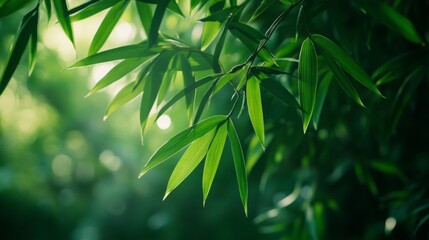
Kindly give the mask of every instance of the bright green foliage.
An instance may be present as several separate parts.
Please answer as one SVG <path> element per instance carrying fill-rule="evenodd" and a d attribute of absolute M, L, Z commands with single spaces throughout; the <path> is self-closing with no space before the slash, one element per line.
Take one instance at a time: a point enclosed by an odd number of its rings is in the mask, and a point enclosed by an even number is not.
<path fill-rule="evenodd" d="M 265 139 L 264 126 L 264 122 L 262 106 L 260 88 L 260 84 L 259 80 L 255 77 L 251 77 L 247 82 L 246 89 L 246 98 L 248 110 L 249 115 L 254 129 L 263 147 L 264 145 Z"/>

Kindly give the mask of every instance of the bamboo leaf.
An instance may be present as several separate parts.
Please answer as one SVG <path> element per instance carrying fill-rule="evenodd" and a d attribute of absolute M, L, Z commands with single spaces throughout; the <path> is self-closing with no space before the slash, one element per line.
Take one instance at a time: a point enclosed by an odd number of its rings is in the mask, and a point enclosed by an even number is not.
<path fill-rule="evenodd" d="M 66 0 L 53 0 L 53 4 L 55 9 L 58 20 L 60 23 L 65 33 L 72 43 L 74 46 L 74 40 L 72 27 L 68 12 L 67 4 Z"/>
<path fill-rule="evenodd" d="M 313 34 L 311 37 L 312 41 L 328 56 L 335 60 L 338 65 L 346 72 L 356 80 L 369 89 L 378 95 L 384 97 L 379 91 L 366 72 L 346 53 L 338 46 L 333 42 L 327 38 L 321 35 L 317 34 Z"/>
<path fill-rule="evenodd" d="M 188 120 L 192 123 L 194 104 L 195 92 L 195 88 L 186 88 L 187 87 L 193 85 L 194 85 L 195 81 L 194 77 L 192 74 L 192 70 L 190 65 L 186 57 L 182 54 L 181 57 L 182 72 L 184 81 L 184 86 L 187 90 L 185 93 L 185 97 L 188 116 Z"/>
<path fill-rule="evenodd" d="M 299 63 L 298 67 L 299 77 L 298 86 L 300 98 L 300 103 L 303 110 L 302 112 L 303 120 L 303 129 L 305 134 L 311 119 L 314 109 L 316 97 L 318 69 L 316 53 L 312 41 L 307 37 L 302 44 L 302 45 L 299 57 Z"/>
<path fill-rule="evenodd" d="M 51 18 L 51 14 L 52 10 L 51 0 L 44 0 L 44 2 L 47 14 L 48 20 Z"/>
<path fill-rule="evenodd" d="M 256 134 L 258 137 L 262 146 L 264 147 L 265 136 L 264 131 L 264 122 L 262 106 L 260 88 L 260 81 L 255 77 L 253 76 L 248 79 L 246 86 L 246 98 L 250 119 Z"/>
<path fill-rule="evenodd" d="M 205 107 L 208 103 L 213 92 L 217 82 L 218 82 L 219 78 L 216 78 L 204 94 L 201 100 L 193 121 L 193 123 L 198 122 L 205 108 Z"/>
<path fill-rule="evenodd" d="M 266 90 L 272 95 L 285 104 L 292 107 L 303 110 L 302 109 L 301 107 L 294 96 L 281 84 L 273 79 L 265 79 L 261 81 L 261 86 Z"/>
<path fill-rule="evenodd" d="M 144 83 L 138 84 L 137 87 L 135 86 L 136 82 L 135 81 L 130 83 L 120 90 L 117 94 L 113 99 L 107 108 L 103 120 L 106 120 L 111 114 L 124 105 L 134 99 L 142 93 L 144 85 Z"/>
<path fill-rule="evenodd" d="M 221 23 L 219 22 L 204 22 L 202 34 L 201 39 L 201 50 L 203 50 L 203 51 L 211 44 L 218 34 L 221 28 Z"/>
<path fill-rule="evenodd" d="M 199 21 L 204 22 L 213 22 L 215 21 L 220 22 L 224 22 L 232 12 L 233 12 L 239 7 L 231 7 L 212 13 L 211 15 L 201 19 L 199 19 Z"/>
<path fill-rule="evenodd" d="M 30 42 L 29 47 L 30 45 L 29 58 L 29 75 L 31 75 L 34 69 L 36 61 L 37 48 L 38 40 L 38 11 L 36 11 L 33 21 L 32 28 L 34 28 L 29 31 L 31 31 Z"/>
<path fill-rule="evenodd" d="M 321 113 L 323 108 L 327 93 L 329 89 L 330 84 L 333 77 L 333 73 L 332 72 L 328 72 L 322 79 L 320 82 L 317 93 L 316 99 L 316 103 L 312 119 L 314 129 L 318 130 L 318 125 Z"/>
<path fill-rule="evenodd" d="M 228 134 L 231 146 L 231 149 L 233 157 L 236 174 L 240 195 L 241 200 L 243 205 L 246 216 L 247 216 L 247 207 L 248 191 L 247 174 L 246 176 L 245 162 L 243 153 L 241 145 L 235 128 L 231 119 L 229 119 L 228 126 Z"/>
<path fill-rule="evenodd" d="M 271 6 L 276 2 L 278 2 L 278 0 L 263 0 L 262 3 L 259 4 L 258 8 L 257 8 L 249 21 L 250 22 L 251 22 L 257 18 L 263 13 Z"/>
<path fill-rule="evenodd" d="M 2 94 L 8 84 L 14 73 L 20 61 L 31 35 L 34 30 L 34 27 L 38 19 L 34 19 L 37 15 L 37 11 L 31 11 L 23 17 L 19 30 L 18 35 L 13 45 L 11 53 L 6 66 L 2 75 L 0 82 L 0 95 Z"/>
<path fill-rule="evenodd" d="M 152 47 L 156 42 L 158 38 L 158 31 L 162 21 L 165 12 L 169 2 L 171 2 L 168 0 L 162 0 L 158 1 L 157 6 L 155 10 L 154 15 L 152 19 L 150 30 L 148 37 L 148 43 L 149 47 Z"/>
<path fill-rule="evenodd" d="M 91 5 L 86 6 L 81 10 L 71 16 L 70 19 L 73 21 L 77 21 L 85 19 L 94 15 L 108 8 L 109 8 L 118 3 L 118 0 L 103 0 L 101 1 L 93 1 Z M 69 12 L 70 14 L 76 10 L 72 9 Z"/>
<path fill-rule="evenodd" d="M 137 1 L 136 0 L 138 14 L 144 30 L 146 34 L 146 36 L 149 36 L 150 32 L 151 21 L 153 17 L 152 11 L 150 6 L 148 4 Z"/>
<path fill-rule="evenodd" d="M 196 140 L 191 144 L 179 161 L 173 171 L 168 182 L 166 192 L 163 199 L 164 199 L 187 177 L 198 165 L 202 160 L 206 154 L 208 150 L 213 139 L 215 133 L 215 129 L 212 130 Z"/>
<path fill-rule="evenodd" d="M 259 41 L 265 38 L 265 37 L 266 36 L 256 29 L 246 24 L 241 23 L 237 22 L 230 22 L 232 23 L 228 26 L 232 29 L 235 29 L 239 31 L 245 35 L 248 38 L 254 41 Z"/>
<path fill-rule="evenodd" d="M 383 173 L 385 174 L 389 174 L 395 176 L 399 178 L 403 181 L 406 181 L 407 179 L 406 175 L 394 164 L 390 162 L 378 160 L 374 160 L 369 162 L 369 166 L 373 169 Z"/>
<path fill-rule="evenodd" d="M 6 1 L 1 5 L 0 6 L 0 18 L 2 18 L 10 15 L 22 9 L 27 5 L 35 1 L 33 0 L 8 0 L 10 1 Z"/>
<path fill-rule="evenodd" d="M 227 73 L 222 76 L 217 83 L 213 91 L 213 94 L 215 94 L 221 89 L 228 83 L 234 79 L 235 77 L 239 77 L 245 74 L 247 68 L 242 68 L 237 71 Z"/>
<path fill-rule="evenodd" d="M 213 116 L 202 121 L 186 129 L 175 136 L 169 140 L 158 149 L 150 158 L 146 164 L 143 168 L 140 173 L 139 178 L 141 177 L 151 169 L 162 163 L 173 155 L 192 142 L 197 139 L 204 135 L 211 130 L 213 130 L 217 125 L 226 120 L 226 116 L 221 116 Z"/>
<path fill-rule="evenodd" d="M 183 17 L 184 17 L 184 15 L 176 1 L 177 0 L 170 0 L 168 5 L 168 9 L 177 14 Z"/>
<path fill-rule="evenodd" d="M 94 87 L 93 87 L 88 95 L 90 95 L 100 90 L 117 81 L 144 63 L 146 59 L 144 58 L 129 58 L 131 59 L 126 59 L 121 62 L 111 69 L 105 76 L 100 79 Z"/>
<path fill-rule="evenodd" d="M 349 81 L 348 77 L 333 59 L 328 55 L 324 54 L 324 52 L 322 52 L 323 55 L 327 64 L 331 70 L 334 74 L 337 81 L 342 88 L 354 101 L 360 105 L 360 106 L 365 107 L 358 94 L 351 82 Z"/>
<path fill-rule="evenodd" d="M 227 135 L 228 123 L 224 123 L 220 126 L 219 126 L 208 150 L 206 158 L 204 167 L 202 183 L 203 191 L 203 205 L 205 205 L 206 200 L 208 196 L 213 181 L 221 158 L 225 143 Z"/>
<path fill-rule="evenodd" d="M 88 55 L 92 55 L 99 51 L 106 41 L 108 37 L 119 20 L 126 8 L 129 2 L 128 0 L 124 0 L 120 2 L 119 2 L 110 9 L 104 18 L 95 35 L 92 41 L 88 51 Z"/>
<path fill-rule="evenodd" d="M 246 170 L 247 174 L 251 174 L 250 173 L 264 152 L 264 149 L 260 147 L 259 139 L 256 134 L 254 135 L 253 135 L 251 139 L 247 149 L 246 160 Z M 267 137 L 266 141 L 266 145 L 270 144 L 270 143 L 273 138 L 273 134 L 268 134 Z"/>

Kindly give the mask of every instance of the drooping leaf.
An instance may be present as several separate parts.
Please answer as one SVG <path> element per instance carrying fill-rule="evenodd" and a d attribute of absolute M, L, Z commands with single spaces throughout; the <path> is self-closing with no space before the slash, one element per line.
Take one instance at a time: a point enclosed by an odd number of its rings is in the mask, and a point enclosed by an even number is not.
<path fill-rule="evenodd" d="M 11 53 L 4 71 L 0 80 L 0 95 L 2 94 L 9 82 L 18 65 L 23 54 L 27 44 L 29 41 L 31 35 L 37 25 L 37 15 L 38 17 L 37 11 L 31 11 L 23 17 L 22 21 L 20 25 L 18 35 L 13 45 Z"/>
<path fill-rule="evenodd" d="M 216 85 L 219 79 L 220 78 L 216 78 L 204 94 L 201 100 L 194 118 L 193 123 L 194 123 L 198 122 L 203 113 L 205 108 L 208 103 Z"/>
<path fill-rule="evenodd" d="M 221 35 L 216 45 L 215 50 L 213 56 L 213 62 L 212 67 L 214 72 L 218 73 L 222 72 L 222 68 L 219 62 L 220 57 L 222 50 L 223 52 L 225 42 L 226 40 L 228 26 L 230 22 L 230 19 L 228 19 L 225 24 L 222 31 Z"/>
<path fill-rule="evenodd" d="M 10 15 L 22 9 L 27 5 L 35 1 L 33 0 L 8 0 L 10 1 L 6 1 L 1 5 L 0 6 L 0 18 L 2 18 Z"/>
<path fill-rule="evenodd" d="M 149 36 L 150 32 L 151 21 L 153 17 L 151 7 L 147 4 L 142 2 L 136 1 L 137 9 L 139 16 L 141 22 L 144 30 L 146 34 L 146 36 Z"/>
<path fill-rule="evenodd" d="M 34 22 L 31 31 L 30 41 L 29 48 L 30 46 L 29 57 L 29 75 L 31 75 L 34 69 L 36 61 L 37 48 L 38 40 L 38 11 L 36 11 L 36 15 L 32 18 Z"/>
<path fill-rule="evenodd" d="M 103 120 L 105 120 L 114 112 L 121 107 L 135 98 L 142 93 L 144 85 L 144 83 L 141 83 L 136 86 L 138 87 L 135 86 L 136 82 L 131 82 L 119 91 L 115 97 L 113 99 L 107 108 L 107 109 L 104 115 Z"/>
<path fill-rule="evenodd" d="M 223 75 L 219 80 L 216 85 L 214 89 L 213 94 L 215 94 L 221 89 L 228 83 L 234 79 L 235 77 L 239 77 L 245 74 L 247 68 L 242 68 L 238 70 L 233 72 L 229 72 Z"/>
<path fill-rule="evenodd" d="M 285 74 L 290 76 L 295 77 L 294 75 L 288 72 L 282 70 L 278 68 L 262 66 L 254 66 L 251 68 L 251 72 L 255 75 L 258 75 L 259 73 L 263 73 L 267 75 L 281 75 Z"/>
<path fill-rule="evenodd" d="M 266 90 L 272 95 L 285 104 L 289 106 L 293 107 L 297 109 L 301 109 L 301 107 L 294 96 L 281 84 L 275 80 L 273 79 L 265 79 L 261 81 L 261 86 Z"/>
<path fill-rule="evenodd" d="M 237 22 L 230 22 L 232 23 L 228 26 L 232 29 L 235 29 L 239 31 L 243 34 L 248 38 L 256 42 L 261 40 L 265 38 L 264 34 L 261 33 L 261 32 L 254 28 L 246 24 Z"/>
<path fill-rule="evenodd" d="M 122 0 L 114 5 L 108 12 L 104 18 L 95 35 L 92 41 L 88 51 L 88 55 L 92 55 L 99 51 L 106 41 L 108 37 L 119 20 L 126 8 L 129 2 L 129 0 Z"/>
<path fill-rule="evenodd" d="M 206 200 L 208 195 L 218 167 L 223 151 L 227 135 L 228 124 L 226 122 L 218 127 L 215 135 L 208 150 L 206 158 L 204 167 L 202 183 L 203 193 L 203 204 L 205 205 Z"/>
<path fill-rule="evenodd" d="M 218 11 L 217 11 L 206 17 L 201 19 L 199 19 L 199 21 L 204 22 L 212 22 L 214 21 L 221 22 L 225 21 L 232 12 L 233 12 L 238 8 L 236 7 L 231 7 Z"/>
<path fill-rule="evenodd" d="M 90 95 L 100 90 L 117 81 L 128 74 L 135 69 L 141 65 L 146 61 L 146 58 L 129 58 L 131 59 L 126 59 L 121 62 L 111 69 L 105 76 L 101 78 L 91 90 L 89 94 L 87 95 Z"/>
<path fill-rule="evenodd" d="M 247 209 L 248 189 L 247 176 L 246 172 L 245 163 L 244 157 L 240 141 L 239 139 L 233 123 L 231 119 L 229 119 L 228 124 L 228 134 L 230 142 L 234 163 L 240 196 L 244 209 L 246 215 L 247 217 Z"/>
<path fill-rule="evenodd" d="M 164 100 L 167 94 L 170 89 L 170 87 L 172 80 L 176 78 L 176 74 L 177 72 L 170 69 L 168 70 L 167 70 L 162 81 L 162 83 L 158 94 L 157 101 L 156 105 L 159 106 Z M 173 60 L 174 62 L 174 59 Z"/>
<path fill-rule="evenodd" d="M 303 129 L 305 134 L 313 114 L 315 104 L 317 87 L 317 81 L 318 71 L 317 58 L 314 46 L 311 40 L 308 38 L 303 41 L 299 57 L 299 62 L 298 69 L 299 77 L 298 86 L 300 98 L 300 103 L 303 110 L 302 112 L 303 120 Z"/>
<path fill-rule="evenodd" d="M 66 0 L 52 0 L 55 9 L 56 15 L 65 33 L 72 43 L 74 46 L 74 40 L 72 27 L 68 12 L 67 4 Z"/>
<path fill-rule="evenodd" d="M 400 170 L 394 163 L 386 161 L 378 160 L 373 160 L 369 162 L 369 166 L 373 169 L 383 173 L 395 176 L 399 178 L 403 181 L 405 181 L 408 179 L 407 178 L 403 171 Z"/>
<path fill-rule="evenodd" d="M 328 55 L 323 52 L 322 53 L 327 64 L 335 76 L 336 79 L 339 84 L 342 88 L 354 101 L 360 105 L 360 106 L 365 107 L 358 94 L 354 87 L 348 78 L 348 77 L 344 72 L 332 58 Z"/>
<path fill-rule="evenodd" d="M 188 120 L 192 123 L 194 105 L 195 93 L 195 88 L 186 88 L 187 87 L 195 84 L 195 80 L 192 71 L 191 67 L 186 57 L 182 53 L 181 57 L 181 61 L 182 71 L 184 82 L 185 89 L 188 89 L 185 93 L 185 97 L 188 116 Z"/>
<path fill-rule="evenodd" d="M 194 141 L 188 148 L 179 161 L 175 167 L 172 173 L 168 182 L 166 191 L 163 200 L 185 179 L 198 165 L 202 160 L 207 153 L 214 136 L 215 130 L 213 129 L 207 133 L 203 136 Z"/>
<path fill-rule="evenodd" d="M 151 23 L 150 30 L 148 37 L 148 46 L 151 47 L 157 42 L 158 38 L 158 31 L 162 21 L 165 12 L 167 7 L 170 0 L 161 0 L 157 1 L 157 6 L 154 13 Z"/>
<path fill-rule="evenodd" d="M 334 59 L 337 64 L 346 72 L 356 80 L 373 92 L 380 96 L 383 96 L 377 88 L 375 84 L 364 70 L 346 53 L 338 46 L 333 42 L 327 38 L 321 35 L 317 34 L 313 34 L 311 37 L 312 41 L 327 55 L 333 59 Z"/>
<path fill-rule="evenodd" d="M 261 97 L 260 88 L 260 81 L 256 77 L 252 76 L 247 80 L 246 89 L 246 99 L 247 103 L 248 111 L 252 125 L 263 147 L 264 147 L 265 138 L 264 127 L 264 119 L 263 114 Z"/>
<path fill-rule="evenodd" d="M 76 14 L 74 14 L 69 18 L 73 21 L 77 21 L 85 19 L 94 15 L 106 9 L 111 7 L 116 4 L 119 3 L 118 0 L 103 0 L 101 1 L 92 1 L 90 5 L 84 6 L 83 6 L 82 10 L 77 11 Z M 70 15 L 71 14 L 77 10 L 79 10 L 74 8 L 69 11 Z"/>
<path fill-rule="evenodd" d="M 251 22 L 257 18 L 263 13 L 271 6 L 276 2 L 278 2 L 278 0 L 263 0 L 262 3 L 260 3 L 258 7 L 253 14 L 249 22 Z"/>
<path fill-rule="evenodd" d="M 314 129 L 318 130 L 318 125 L 320 117 L 329 88 L 331 81 L 333 77 L 333 73 L 332 72 L 328 72 L 322 79 L 320 82 L 317 93 L 315 106 L 312 119 Z"/>
<path fill-rule="evenodd" d="M 177 0 L 170 0 L 168 5 L 168 9 L 177 14 L 183 17 L 184 17 L 184 15 L 176 1 Z"/>
<path fill-rule="evenodd" d="M 139 177 L 141 177 L 151 169 L 160 164 L 189 144 L 204 135 L 211 130 L 213 130 L 217 125 L 226 120 L 226 116 L 221 116 L 213 116 L 202 121 L 192 126 L 181 132 L 169 140 L 158 149 L 150 158 L 146 164 L 141 171 Z"/>
<path fill-rule="evenodd" d="M 201 39 L 201 48 L 203 51 L 211 44 L 218 34 L 221 28 L 221 23 L 219 22 L 204 22 L 203 27 L 203 29 Z"/>
<path fill-rule="evenodd" d="M 47 14 L 48 20 L 50 20 L 51 16 L 52 9 L 51 0 L 44 0 L 44 2 Z"/>

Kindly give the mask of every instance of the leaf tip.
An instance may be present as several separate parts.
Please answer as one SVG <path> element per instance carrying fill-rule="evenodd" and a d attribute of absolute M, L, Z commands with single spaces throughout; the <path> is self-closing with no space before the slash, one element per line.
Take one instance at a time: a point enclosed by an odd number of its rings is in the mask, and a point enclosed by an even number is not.
<path fill-rule="evenodd" d="M 165 200 L 169 195 L 171 192 L 170 191 L 166 191 L 166 192 L 163 198 L 163 201 L 165 201 Z"/>

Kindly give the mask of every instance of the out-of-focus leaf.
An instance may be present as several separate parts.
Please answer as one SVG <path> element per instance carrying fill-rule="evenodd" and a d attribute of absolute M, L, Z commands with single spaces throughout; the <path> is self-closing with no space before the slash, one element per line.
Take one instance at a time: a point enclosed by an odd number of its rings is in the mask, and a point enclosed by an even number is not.
<path fill-rule="evenodd" d="M 157 115 L 157 119 L 159 117 L 174 104 L 179 100 L 186 95 L 187 92 L 191 89 L 195 89 L 211 81 L 219 76 L 219 74 L 215 74 L 217 75 L 211 75 L 204 78 L 195 82 L 191 85 L 186 87 L 179 92 L 166 103 L 159 111 Z"/>
<path fill-rule="evenodd" d="M 407 179 L 406 175 L 394 164 L 390 162 L 378 160 L 373 160 L 369 162 L 369 166 L 373 169 L 383 173 L 386 174 L 392 175 L 397 177 L 404 181 L 408 180 Z"/>
<path fill-rule="evenodd" d="M 296 21 L 296 29 L 295 40 L 297 40 L 302 26 L 303 25 L 304 17 L 304 7 L 302 4 L 301 6 L 298 13 Z"/>
<path fill-rule="evenodd" d="M 214 21 L 221 22 L 225 21 L 231 13 L 235 11 L 238 8 L 236 7 L 232 7 L 225 9 L 215 12 L 209 16 L 206 17 L 199 20 L 199 21 L 204 22 L 210 22 Z"/>
<path fill-rule="evenodd" d="M 101 52 L 98 53 L 83 59 L 72 65 L 71 68 L 75 67 L 79 67 L 102 63 L 116 60 L 132 58 L 141 58 L 146 57 L 148 58 L 158 53 L 147 48 L 147 43 L 145 40 L 144 42 L 137 44 L 119 47 Z"/>
<path fill-rule="evenodd" d="M 150 158 L 146 164 L 141 171 L 139 177 L 141 177 L 151 169 L 156 166 L 160 164 L 189 144 L 204 135 L 211 130 L 213 130 L 217 125 L 226 120 L 226 116 L 221 116 L 213 116 L 202 121 L 192 126 L 181 132 L 169 140 L 156 151 Z"/>
<path fill-rule="evenodd" d="M 135 86 L 136 82 L 131 82 L 119 91 L 115 97 L 113 99 L 107 108 L 107 109 L 103 118 L 103 120 L 105 120 L 114 112 L 122 106 L 129 102 L 135 98 L 142 93 L 144 85 L 143 83 L 139 84 L 140 85 Z"/>
<path fill-rule="evenodd" d="M 90 95 L 104 88 L 120 79 L 144 63 L 146 59 L 144 58 L 132 58 L 130 59 L 126 59 L 121 62 L 111 69 L 105 76 L 100 79 L 94 87 L 93 87 L 88 95 Z"/>
<path fill-rule="evenodd" d="M 333 73 L 332 72 L 328 72 L 322 79 L 320 82 L 317 93 L 315 106 L 312 119 L 314 129 L 318 130 L 318 125 L 321 113 L 323 108 L 327 93 L 329 89 L 330 84 L 333 77 Z"/>
<path fill-rule="evenodd" d="M 72 43 L 74 46 L 74 40 L 72 27 L 68 12 L 67 4 L 66 0 L 53 0 L 53 4 L 55 9 L 58 20 L 60 23 L 65 33 Z"/>
<path fill-rule="evenodd" d="M 258 73 L 263 73 L 269 75 L 280 75 L 284 74 L 292 76 L 294 76 L 290 73 L 277 68 L 272 67 L 260 66 L 253 66 L 255 67 L 251 67 L 251 72 L 255 74 L 256 75 L 260 74 Z"/>
<path fill-rule="evenodd" d="M 265 137 L 264 128 L 264 119 L 263 114 L 261 97 L 260 88 L 260 81 L 255 77 L 253 76 L 248 79 L 246 86 L 246 98 L 249 116 L 255 132 L 259 139 L 264 148 Z"/>
<path fill-rule="evenodd" d="M 47 14 L 48 20 L 51 18 L 51 14 L 52 10 L 51 0 L 44 0 L 44 2 Z"/>
<path fill-rule="evenodd" d="M 201 39 L 201 49 L 204 50 L 211 44 L 218 34 L 221 28 L 221 23 L 219 22 L 204 22 L 202 34 Z"/>
<path fill-rule="evenodd" d="M 36 15 L 33 18 L 34 23 L 33 28 L 31 31 L 30 41 L 29 48 L 30 46 L 29 57 L 29 74 L 30 76 L 33 71 L 35 66 L 36 60 L 37 49 L 38 39 L 38 11 L 36 11 Z"/>
<path fill-rule="evenodd" d="M 149 33 L 148 38 L 148 43 L 149 47 L 151 47 L 157 42 L 158 36 L 158 31 L 162 21 L 165 12 L 167 7 L 170 0 L 159 0 L 152 19 Z"/>
<path fill-rule="evenodd" d="M 365 10 L 372 16 L 378 20 L 392 30 L 398 33 L 408 40 L 414 43 L 423 44 L 423 41 L 414 26 L 412 22 L 406 17 L 402 15 L 396 10 L 385 3 L 379 0 L 360 0 Z"/>
<path fill-rule="evenodd" d="M 273 79 L 265 79 L 261 81 L 261 86 L 266 90 L 272 95 L 285 104 L 295 108 L 298 109 L 302 109 L 301 107 L 294 96 L 284 87 L 280 83 Z"/>
<path fill-rule="evenodd" d="M 250 51 L 254 51 L 258 48 L 259 44 L 259 42 L 256 42 L 251 40 L 245 35 L 239 31 L 235 29 L 230 29 L 231 33 L 239 39 Z M 274 58 L 274 55 L 270 52 L 264 47 L 259 51 L 258 56 L 264 60 L 275 65 L 279 65 L 275 62 Z"/>
<path fill-rule="evenodd" d="M 126 8 L 129 2 L 129 0 L 122 0 L 112 7 L 108 12 L 104 18 L 95 35 L 92 41 L 88 51 L 88 55 L 92 55 L 99 51 L 106 41 L 108 37 L 119 20 Z"/>
<path fill-rule="evenodd" d="M 143 27 L 147 37 L 148 35 L 149 37 L 151 23 L 152 17 L 153 19 L 151 7 L 147 4 L 142 2 L 136 1 L 137 9 L 139 16 L 141 22 Z"/>
<path fill-rule="evenodd" d="M 264 150 L 260 145 L 259 139 L 256 134 L 254 135 L 253 135 L 251 139 L 248 147 L 246 157 L 247 155 L 246 162 L 246 170 L 247 174 L 249 174 L 264 152 Z M 273 137 L 273 135 L 272 134 L 268 134 L 266 140 L 266 145 L 269 145 Z"/>
<path fill-rule="evenodd" d="M 213 139 L 215 133 L 214 129 L 207 133 L 203 136 L 194 141 L 188 148 L 179 161 L 175 167 L 172 173 L 168 182 L 166 192 L 164 196 L 164 200 L 192 171 L 193 171 L 203 159 L 207 152 Z"/>
<path fill-rule="evenodd" d="M 212 70 L 213 68 L 213 59 L 212 55 L 209 54 L 204 52 L 191 52 L 190 56 L 188 59 L 188 60 L 191 65 L 193 71 L 197 71 Z"/>
<path fill-rule="evenodd" d="M 354 101 L 360 105 L 360 106 L 365 107 L 359 96 L 359 95 L 352 84 L 348 78 L 348 77 L 338 65 L 329 55 L 325 54 L 325 52 L 322 52 L 322 53 L 327 64 L 335 76 L 336 79 L 339 84 L 342 88 Z"/>
<path fill-rule="evenodd" d="M 300 99 L 300 103 L 303 110 L 302 112 L 303 120 L 303 129 L 305 134 L 311 119 L 314 109 L 316 97 L 318 71 L 317 58 L 314 46 L 311 40 L 307 37 L 302 44 L 302 45 L 299 57 L 299 67 L 298 65 L 299 79 L 298 84 Z"/>
<path fill-rule="evenodd" d="M 235 29 L 246 35 L 246 37 L 254 41 L 259 41 L 265 38 L 264 34 L 261 33 L 261 32 L 254 28 L 246 24 L 241 23 L 237 22 L 230 22 L 232 23 L 228 26 L 232 29 Z"/>
<path fill-rule="evenodd" d="M 333 42 L 327 38 L 321 35 L 317 34 L 313 34 L 311 37 L 312 41 L 327 55 L 336 61 L 337 64 L 345 71 L 356 80 L 369 89 L 378 95 L 384 97 L 377 88 L 375 84 L 364 70 L 346 53 L 338 46 Z"/>
<path fill-rule="evenodd" d="M 159 106 L 164 100 L 164 99 L 168 92 L 169 91 L 172 80 L 176 78 L 176 73 L 178 73 L 174 71 L 169 69 L 165 74 L 158 94 L 157 101 L 156 105 Z M 174 58 L 173 61 L 175 60 Z"/>
<path fill-rule="evenodd" d="M 272 5 L 276 2 L 278 2 L 278 0 L 263 0 L 255 11 L 250 20 L 248 21 L 251 22 L 261 15 L 263 13 Z"/>
<path fill-rule="evenodd" d="M 230 142 L 234 163 L 236 174 L 240 195 L 241 200 L 243 205 L 246 216 L 247 216 L 247 209 L 248 189 L 247 176 L 246 172 L 245 163 L 244 157 L 240 141 L 239 139 L 233 123 L 231 119 L 229 119 L 228 126 L 228 134 Z"/>
<path fill-rule="evenodd" d="M 225 143 L 227 135 L 227 123 L 223 123 L 222 125 L 217 128 L 216 134 L 213 139 L 209 148 L 207 154 L 204 167 L 202 183 L 203 193 L 203 204 L 204 206 L 208 195 L 218 167 L 221 158 Z"/>
<path fill-rule="evenodd" d="M 423 224 L 429 220 L 429 214 L 427 214 L 427 215 L 422 218 L 421 218 L 416 227 L 414 230 L 413 234 L 415 237 L 418 231 L 421 227 L 422 225 L 423 227 Z"/>
<path fill-rule="evenodd" d="M 9 58 L 0 81 L 0 95 L 2 94 L 9 82 L 20 61 L 32 33 L 37 26 L 37 18 L 38 16 L 37 11 L 33 10 L 24 16 L 20 25 L 18 35 L 13 45 L 10 57 Z"/>
<path fill-rule="evenodd" d="M 73 21 L 77 21 L 85 19 L 94 15 L 106 9 L 111 7 L 120 2 L 117 0 L 104 0 L 100 1 L 93 1 L 93 3 L 92 4 L 85 7 L 81 10 L 71 16 L 70 19 Z M 72 9 L 68 12 L 74 12 L 74 9 Z"/>
<path fill-rule="evenodd" d="M 35 1 L 33 0 L 7 0 L 9 1 L 5 1 L 1 6 L 0 4 L 0 18 L 2 18 L 10 15 L 16 12 L 21 9 L 22 9 L 27 5 Z"/>
<path fill-rule="evenodd" d="M 176 1 L 177 0 L 170 0 L 168 5 L 168 9 L 177 14 L 183 17 L 184 17 L 184 15 Z"/>
<path fill-rule="evenodd" d="M 190 0 L 190 11 L 192 12 L 196 6 L 199 6 L 197 5 L 201 2 L 198 0 Z"/>
<path fill-rule="evenodd" d="M 181 57 L 182 75 L 183 73 L 184 84 L 185 88 L 189 86 L 191 86 L 195 84 L 195 80 L 193 75 L 192 74 L 192 70 L 190 65 L 186 57 L 182 53 Z M 187 88 L 187 90 L 185 93 L 185 97 L 188 116 L 188 120 L 192 123 L 194 105 L 195 93 L 195 88 Z"/>

